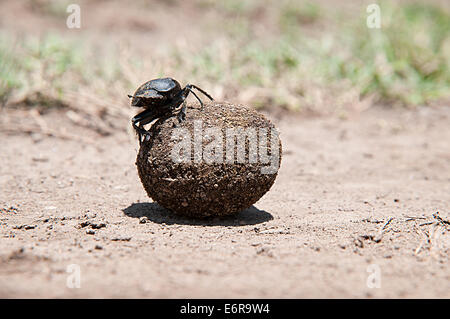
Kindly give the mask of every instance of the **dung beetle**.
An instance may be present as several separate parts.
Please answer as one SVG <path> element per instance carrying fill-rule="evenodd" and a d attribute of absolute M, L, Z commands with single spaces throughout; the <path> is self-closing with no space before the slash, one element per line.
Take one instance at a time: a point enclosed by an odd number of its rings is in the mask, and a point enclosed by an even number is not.
<path fill-rule="evenodd" d="M 212 100 L 214 100 L 210 95 L 200 88 L 192 84 L 188 84 L 182 89 L 179 82 L 171 78 L 158 78 L 147 82 L 141 85 L 136 91 L 133 96 L 127 95 L 131 99 L 131 106 L 144 108 L 145 110 L 133 117 L 131 121 L 134 129 L 138 135 L 140 143 L 142 136 L 149 136 L 149 132 L 142 127 L 160 117 L 171 115 L 178 111 L 177 117 L 179 122 L 184 121 L 186 114 L 186 106 L 185 101 L 190 92 L 199 100 L 202 110 L 203 108 L 203 102 L 192 89 L 196 89 Z M 182 104 L 181 110 L 178 108 Z"/>

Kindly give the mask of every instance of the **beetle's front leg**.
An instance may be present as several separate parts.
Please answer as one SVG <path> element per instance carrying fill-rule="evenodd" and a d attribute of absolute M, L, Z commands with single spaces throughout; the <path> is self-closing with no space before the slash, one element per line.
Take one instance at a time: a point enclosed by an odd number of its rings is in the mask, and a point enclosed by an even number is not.
<path fill-rule="evenodd" d="M 138 136 L 140 144 L 142 142 L 149 141 L 152 135 L 150 131 L 144 129 L 143 125 L 141 122 L 139 125 L 140 130 L 139 137 Z M 142 138 L 143 135 L 143 140 Z"/>
<path fill-rule="evenodd" d="M 177 118 L 180 124 L 182 122 L 186 119 L 186 109 L 187 107 L 185 101 L 183 101 L 183 103 L 182 107 L 179 112 L 177 116 Z"/>
<path fill-rule="evenodd" d="M 178 120 L 178 124 L 185 120 L 186 116 L 186 105 L 185 101 L 187 96 L 186 92 L 190 92 L 188 91 L 182 91 L 180 95 L 170 103 L 167 106 L 171 113 L 171 115 L 176 115 Z M 178 111 L 178 109 L 181 104 L 182 106 Z M 174 124 L 175 128 L 178 125 Z"/>
<path fill-rule="evenodd" d="M 138 139 L 141 144 L 142 140 L 142 136 L 145 136 L 150 133 L 149 132 L 143 128 L 143 126 L 140 122 L 138 126 L 136 123 L 137 123 L 133 117 L 132 122 L 133 128 L 134 128 L 137 135 L 138 135 Z"/>
<path fill-rule="evenodd" d="M 199 102 L 200 102 L 201 110 L 203 111 L 204 106 L 202 101 L 193 90 L 194 88 L 201 92 L 202 93 L 206 96 L 212 101 L 214 100 L 209 94 L 200 88 L 195 85 L 191 84 L 187 84 L 184 90 L 186 90 L 194 95 Z M 186 95 L 187 97 L 187 94 Z"/>
<path fill-rule="evenodd" d="M 134 128 L 138 136 L 140 144 L 142 141 L 143 143 L 142 136 L 144 136 L 144 141 L 149 139 L 151 137 L 150 132 L 149 132 L 143 128 L 143 125 L 147 124 L 151 122 L 155 119 L 155 117 L 152 111 L 147 109 L 133 117 L 131 121 L 132 121 L 133 128 Z"/>

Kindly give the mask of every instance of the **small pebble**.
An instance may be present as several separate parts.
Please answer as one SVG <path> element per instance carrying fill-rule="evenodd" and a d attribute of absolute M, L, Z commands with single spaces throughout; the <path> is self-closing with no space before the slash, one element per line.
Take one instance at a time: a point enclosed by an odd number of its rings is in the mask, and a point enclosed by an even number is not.
<path fill-rule="evenodd" d="M 96 217 L 97 215 L 96 213 L 92 212 L 89 211 L 89 210 L 85 213 L 84 217 L 88 219 L 91 219 Z"/>
<path fill-rule="evenodd" d="M 90 224 L 91 228 L 95 229 L 99 229 L 107 226 L 106 225 L 105 223 L 92 223 Z"/>
<path fill-rule="evenodd" d="M 116 237 L 111 239 L 113 241 L 130 241 L 131 239 L 131 237 Z"/>
<path fill-rule="evenodd" d="M 140 224 L 144 224 L 148 222 L 148 218 L 145 216 L 144 216 L 140 218 L 139 221 Z"/>

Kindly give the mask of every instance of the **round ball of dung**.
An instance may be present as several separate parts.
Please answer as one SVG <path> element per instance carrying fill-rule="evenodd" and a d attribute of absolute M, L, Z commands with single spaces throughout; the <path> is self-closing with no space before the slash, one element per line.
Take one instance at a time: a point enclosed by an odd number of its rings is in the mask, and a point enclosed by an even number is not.
<path fill-rule="evenodd" d="M 204 105 L 203 109 L 197 104 L 188 105 L 185 120 L 180 122 L 176 116 L 158 119 L 149 129 L 150 137 L 141 144 L 136 163 L 141 181 L 149 197 L 163 207 L 178 214 L 193 217 L 225 216 L 237 213 L 252 206 L 269 190 L 275 181 L 281 160 L 281 143 L 278 132 L 274 126 L 265 116 L 246 106 L 222 102 L 211 102 Z"/>

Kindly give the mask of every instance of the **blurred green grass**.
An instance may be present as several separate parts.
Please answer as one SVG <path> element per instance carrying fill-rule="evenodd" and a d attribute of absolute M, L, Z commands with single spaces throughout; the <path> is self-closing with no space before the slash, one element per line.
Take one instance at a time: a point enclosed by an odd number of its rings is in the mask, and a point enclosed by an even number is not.
<path fill-rule="evenodd" d="M 347 78 L 351 80 L 352 84 L 359 87 L 362 95 L 374 93 L 381 102 L 390 103 L 399 102 L 404 105 L 421 105 L 449 94 L 450 75 L 449 70 L 450 44 L 450 15 L 439 8 L 430 5 L 415 3 L 410 3 L 400 7 L 382 6 L 382 27 L 378 30 L 363 28 L 352 28 L 358 31 L 358 36 L 354 36 L 345 40 L 350 49 L 351 57 L 339 56 L 336 62 L 337 66 L 328 70 L 331 78 Z"/>
<path fill-rule="evenodd" d="M 310 2 L 285 1 L 276 6 L 263 4 L 265 10 L 275 10 L 274 28 L 279 33 L 272 37 L 259 37 L 254 35 L 250 16 L 259 8 L 257 2 L 228 1 L 220 4 L 202 0 L 199 5 L 223 11 L 234 16 L 233 20 L 218 31 L 221 37 L 205 46 L 190 48 L 173 46 L 169 48 L 170 55 L 152 56 L 159 69 L 152 68 L 147 74 L 163 75 L 167 70 L 183 79 L 194 79 L 203 83 L 213 83 L 220 98 L 250 103 L 256 107 L 282 107 L 293 110 L 312 109 L 319 111 L 326 108 L 337 109 L 348 104 L 369 100 L 371 104 L 378 103 L 410 107 L 427 104 L 449 98 L 450 76 L 449 66 L 450 48 L 450 15 L 444 8 L 422 2 L 401 3 L 381 2 L 381 29 L 369 29 L 366 24 L 365 6 L 356 18 L 342 20 L 342 12 Z M 105 96 L 123 101 L 123 95 L 139 85 L 132 74 L 143 68 L 147 59 L 140 55 L 121 57 L 118 47 L 105 57 L 87 42 L 70 40 L 56 34 L 49 34 L 40 38 L 30 36 L 16 39 L 0 34 L 0 101 L 4 103 L 51 106 L 75 103 L 66 93 L 83 89 L 100 101 Z"/>

